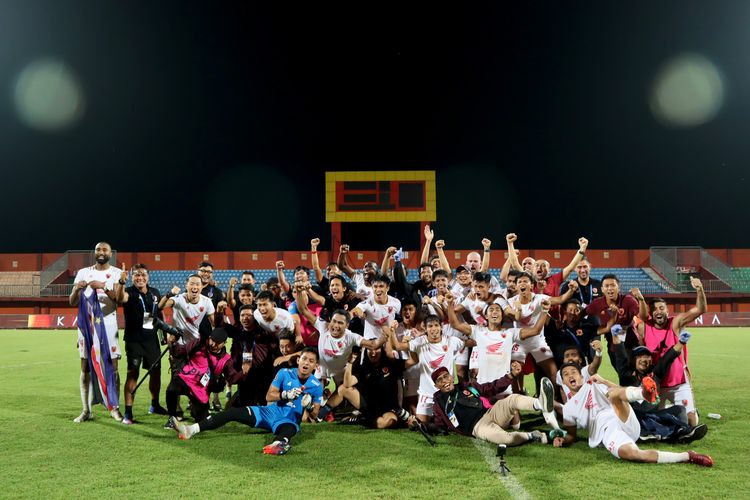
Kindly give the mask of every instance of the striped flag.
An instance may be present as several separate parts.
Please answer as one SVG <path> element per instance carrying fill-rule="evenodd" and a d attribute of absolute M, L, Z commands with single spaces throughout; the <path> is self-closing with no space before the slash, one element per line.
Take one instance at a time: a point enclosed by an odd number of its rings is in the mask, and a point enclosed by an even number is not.
<path fill-rule="evenodd" d="M 116 375 L 112 361 L 101 308 L 97 298 L 97 293 L 92 293 L 88 298 L 81 292 L 78 315 L 78 326 L 83 336 L 88 359 L 94 398 L 92 402 L 104 404 L 110 411 L 119 406 L 119 395 L 117 390 Z"/>

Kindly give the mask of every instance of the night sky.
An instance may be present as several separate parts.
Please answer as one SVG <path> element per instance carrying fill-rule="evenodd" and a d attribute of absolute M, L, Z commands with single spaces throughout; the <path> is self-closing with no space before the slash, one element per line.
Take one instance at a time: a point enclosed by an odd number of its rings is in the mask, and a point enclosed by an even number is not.
<path fill-rule="evenodd" d="M 706 247 L 750 247 L 747 168 L 750 151 L 750 3 L 733 1 L 595 2 L 467 2 L 441 6 L 408 2 L 330 5 L 320 1 L 278 11 L 279 2 L 156 2 L 0 1 L 0 162 L 3 216 L 0 252 L 36 252 L 88 248 L 105 239 L 121 250 L 256 250 L 303 249 L 316 234 L 328 245 L 330 230 L 324 219 L 324 171 L 329 170 L 436 170 L 438 191 L 436 234 L 452 248 L 477 248 L 485 235 L 501 244 L 506 231 L 519 233 L 518 248 L 574 248 L 581 234 L 591 239 L 591 248 L 642 248 L 654 245 L 698 245 Z M 417 247 L 420 228 L 414 223 L 343 225 L 344 240 L 359 248 Z M 79 92 L 71 122 L 48 125 L 38 116 L 65 94 L 53 85 L 40 89 L 38 60 L 63 64 Z M 692 61 L 662 92 L 660 103 L 683 106 L 677 122 L 654 107 L 657 77 L 685 60 Z M 37 113 L 24 119 L 23 105 Z"/>

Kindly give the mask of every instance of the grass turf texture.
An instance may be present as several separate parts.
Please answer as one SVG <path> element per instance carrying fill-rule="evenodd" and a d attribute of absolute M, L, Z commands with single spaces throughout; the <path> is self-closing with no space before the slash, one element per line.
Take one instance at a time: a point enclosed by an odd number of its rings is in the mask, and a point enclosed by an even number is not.
<path fill-rule="evenodd" d="M 261 450 L 271 436 L 235 423 L 182 443 L 174 432 L 161 429 L 166 417 L 146 414 L 150 400 L 146 382 L 139 390 L 134 409 L 137 424 L 129 427 L 113 421 L 101 406 L 94 407 L 95 420 L 77 425 L 71 421 L 81 412 L 78 385 L 79 364 L 74 331 L 29 331 L 0 331 L 0 433 L 2 498 L 55 498 L 96 497 L 117 498 L 236 497 L 391 498 L 396 497 L 429 498 L 507 498 L 512 496 L 471 439 L 459 436 L 437 437 L 438 445 L 432 449 L 419 434 L 408 430 L 378 431 L 337 424 L 304 425 L 289 454 L 282 457 L 262 455 Z M 750 461 L 747 414 L 750 374 L 744 367 L 745 352 L 738 348 L 746 343 L 750 329 L 731 328 L 715 329 L 695 329 L 690 345 L 697 404 L 710 430 L 706 438 L 691 445 L 646 445 L 642 447 L 681 451 L 692 448 L 712 455 L 717 464 L 710 470 L 690 464 L 662 465 L 624 463 L 613 458 L 604 448 L 590 449 L 584 437 L 565 450 L 535 444 L 509 449 L 507 457 L 514 478 L 531 497 L 617 497 L 750 498 L 747 465 Z M 542 427 L 541 418 L 526 419 L 523 428 Z M 601 374 L 613 381 L 613 373 L 606 360 Z M 709 412 L 722 414 L 720 421 L 706 419 Z M 124 382 L 124 359 L 119 368 Z"/>

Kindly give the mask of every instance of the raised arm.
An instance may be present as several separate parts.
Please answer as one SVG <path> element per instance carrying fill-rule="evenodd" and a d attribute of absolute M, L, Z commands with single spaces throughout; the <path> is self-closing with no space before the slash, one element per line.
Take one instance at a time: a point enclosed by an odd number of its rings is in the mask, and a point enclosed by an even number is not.
<path fill-rule="evenodd" d="M 128 272 L 125 263 L 122 263 L 122 269 L 120 278 L 115 285 L 115 300 L 117 304 L 123 304 L 127 302 L 129 298 L 129 294 L 125 290 L 125 286 L 124 282 L 127 282 L 128 278 Z"/>
<path fill-rule="evenodd" d="M 583 237 L 578 239 L 579 246 L 578 250 L 569 264 L 562 270 L 563 280 L 567 279 L 568 277 L 576 267 L 578 263 L 582 260 L 584 256 L 589 243 L 587 239 Z"/>
<path fill-rule="evenodd" d="M 593 340 L 590 344 L 591 348 L 593 348 L 595 352 L 594 358 L 590 364 L 588 370 L 590 375 L 596 374 L 601 365 L 602 355 L 602 349 L 600 340 Z"/>
<path fill-rule="evenodd" d="M 424 230 L 425 244 L 422 250 L 420 261 L 421 264 L 429 263 L 429 254 L 432 241 L 434 237 L 434 233 L 431 229 L 429 225 L 425 225 Z"/>
<path fill-rule="evenodd" d="M 451 267 L 449 262 L 445 254 L 444 249 L 445 244 L 444 240 L 439 240 L 435 242 L 435 246 L 438 256 L 440 263 L 441 268 L 450 274 L 452 273 Z"/>
<path fill-rule="evenodd" d="M 237 304 L 235 296 L 235 287 L 238 281 L 238 279 L 234 276 L 230 278 L 228 287 L 227 296 L 227 303 L 230 309 L 234 310 Z"/>
<path fill-rule="evenodd" d="M 339 253 L 337 259 L 337 264 L 340 270 L 346 274 L 350 278 L 354 277 L 355 271 L 351 266 L 348 261 L 347 256 L 349 252 L 350 248 L 348 244 L 342 244 L 339 248 Z"/>
<path fill-rule="evenodd" d="M 285 267 L 283 260 L 278 260 L 275 264 L 276 269 L 276 273 L 279 285 L 284 292 L 288 294 L 290 293 L 290 285 L 286 279 L 284 271 Z"/>
<path fill-rule="evenodd" d="M 451 327 L 456 330 L 467 336 L 471 336 L 472 332 L 472 329 L 470 325 L 464 322 L 460 322 L 457 315 L 455 308 L 454 299 L 453 295 L 449 293 L 444 300 L 446 305 L 445 309 L 447 313 Z"/>
<path fill-rule="evenodd" d="M 555 297 L 551 297 L 550 301 L 552 305 L 559 305 L 563 304 L 572 298 L 574 294 L 578 291 L 579 286 L 577 280 L 570 280 L 568 283 L 568 290 L 562 295 Z"/>
<path fill-rule="evenodd" d="M 180 293 L 180 289 L 178 286 L 174 286 L 170 291 L 160 298 L 158 305 L 158 309 L 162 310 L 166 308 L 174 306 L 174 300 L 171 298 Z"/>
<path fill-rule="evenodd" d="M 391 258 L 394 257 L 399 250 L 393 246 L 389 246 L 386 250 L 384 254 L 383 259 L 381 263 L 380 273 L 383 275 L 387 275 L 391 265 Z M 399 259 L 398 263 L 400 261 L 400 257 Z"/>
<path fill-rule="evenodd" d="M 343 379 L 343 386 L 347 388 L 352 388 L 359 382 L 356 376 L 352 374 L 353 363 L 357 361 L 358 356 L 356 353 L 352 353 L 345 367 Z"/>
<path fill-rule="evenodd" d="M 696 290 L 697 294 L 695 307 L 694 306 L 687 311 L 677 315 L 673 321 L 673 330 L 678 336 L 682 329 L 701 315 L 706 312 L 707 304 L 705 292 L 701 281 L 697 278 L 691 277 L 690 282 L 691 286 Z"/>
<path fill-rule="evenodd" d="M 409 345 L 408 341 L 399 340 L 396 335 L 396 329 L 398 326 L 398 322 L 394 320 L 389 324 L 382 327 L 383 332 L 387 335 L 393 349 L 399 351 L 409 351 Z"/>
<path fill-rule="evenodd" d="M 520 337 L 522 340 L 533 336 L 539 335 L 542 331 L 547 320 L 549 316 L 549 312 L 551 305 L 551 300 L 545 299 L 540 304 L 542 311 L 542 313 L 535 324 L 532 326 L 521 329 L 520 333 Z"/>
<path fill-rule="evenodd" d="M 642 321 L 646 321 L 649 315 L 649 311 L 648 306 L 641 292 L 638 288 L 631 288 L 630 293 L 638 302 L 639 310 L 638 316 Z"/>
<path fill-rule="evenodd" d="M 491 241 L 487 238 L 483 238 L 482 241 L 483 251 L 483 255 L 482 264 L 480 270 L 482 272 L 488 272 L 490 265 L 490 255 Z"/>
<path fill-rule="evenodd" d="M 364 339 L 360 341 L 360 346 L 366 348 L 370 350 L 377 350 L 385 344 L 388 339 L 389 335 L 382 333 L 378 339 Z"/>
<path fill-rule="evenodd" d="M 314 325 L 318 319 L 308 308 L 308 298 L 306 292 L 296 289 L 295 292 L 298 311 L 305 317 L 310 324 Z"/>
<path fill-rule="evenodd" d="M 323 273 L 320 267 L 319 259 L 317 251 L 317 248 L 320 243 L 320 238 L 314 238 L 310 240 L 311 248 L 311 265 L 314 272 L 317 284 L 323 280 Z"/>

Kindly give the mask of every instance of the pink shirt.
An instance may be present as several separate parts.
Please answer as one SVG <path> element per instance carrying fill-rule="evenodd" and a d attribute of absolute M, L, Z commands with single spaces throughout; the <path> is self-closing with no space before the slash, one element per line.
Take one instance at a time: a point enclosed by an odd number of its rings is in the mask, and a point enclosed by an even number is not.
<path fill-rule="evenodd" d="M 672 322 L 675 317 L 668 317 L 667 329 L 660 329 L 656 328 L 652 319 L 645 321 L 645 345 L 653 354 L 654 364 L 673 346 L 678 342 L 678 338 L 672 329 Z M 685 371 L 688 356 L 687 345 L 683 347 L 683 354 L 676 358 L 671 365 L 668 372 L 661 382 L 661 387 L 673 387 L 682 384 L 686 382 Z"/>

